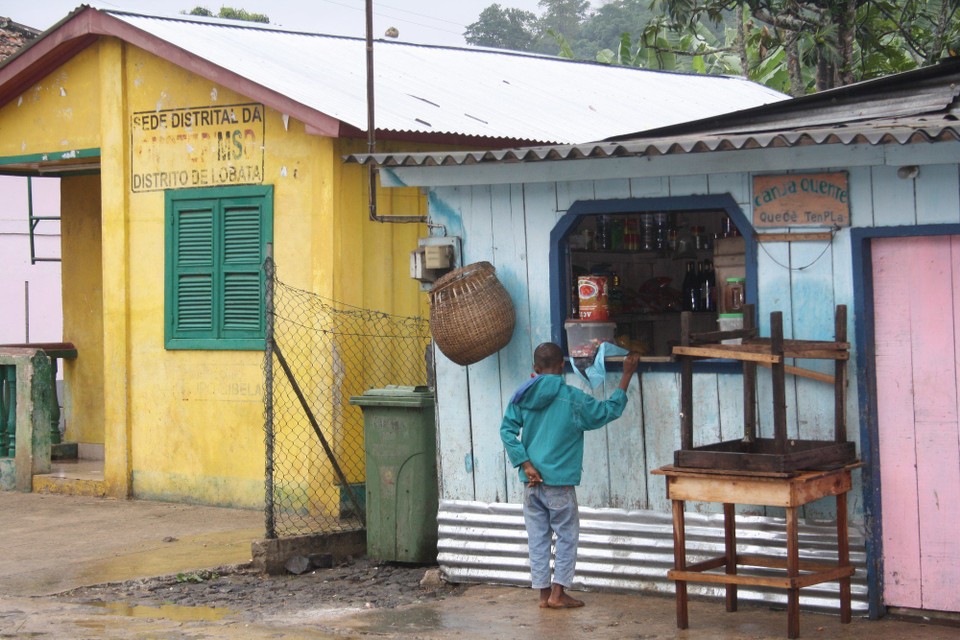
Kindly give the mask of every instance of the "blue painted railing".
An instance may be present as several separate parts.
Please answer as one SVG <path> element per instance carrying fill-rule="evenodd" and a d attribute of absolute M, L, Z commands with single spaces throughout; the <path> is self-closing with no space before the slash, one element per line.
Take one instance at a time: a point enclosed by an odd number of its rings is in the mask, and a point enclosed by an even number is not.
<path fill-rule="evenodd" d="M 14 457 L 15 453 L 16 423 L 16 365 L 10 364 L 8 365 L 0 365 L 0 457 Z"/>

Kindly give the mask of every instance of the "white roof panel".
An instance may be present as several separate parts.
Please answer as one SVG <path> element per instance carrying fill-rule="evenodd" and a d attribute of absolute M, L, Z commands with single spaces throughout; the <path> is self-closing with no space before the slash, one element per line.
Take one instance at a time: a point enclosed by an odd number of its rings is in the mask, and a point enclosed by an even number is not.
<path fill-rule="evenodd" d="M 378 40 L 374 44 L 376 121 L 377 130 L 457 135 L 576 144 L 745 109 L 788 98 L 778 92 L 740 78 L 667 73 L 487 49 L 442 47 Z M 166 18 L 105 10 L 110 15 L 224 69 L 361 130 L 366 130 L 366 76 L 365 43 L 364 39 L 302 33 L 268 26 L 187 18 Z"/>

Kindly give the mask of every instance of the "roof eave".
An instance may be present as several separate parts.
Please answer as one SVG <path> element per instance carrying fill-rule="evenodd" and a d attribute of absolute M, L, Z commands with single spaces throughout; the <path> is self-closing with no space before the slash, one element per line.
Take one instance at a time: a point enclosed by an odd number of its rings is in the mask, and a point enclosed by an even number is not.
<path fill-rule="evenodd" d="M 726 130 L 731 132 L 746 126 L 752 131 L 764 130 L 765 125 L 774 130 L 787 118 L 800 114 L 810 113 L 817 105 L 824 105 L 841 111 L 846 107 L 874 99 L 889 98 L 891 93 L 899 91 L 915 91 L 921 87 L 942 87 L 939 103 L 930 106 L 936 112 L 944 108 L 957 97 L 957 83 L 960 79 L 960 60 L 948 59 L 933 65 L 905 72 L 859 82 L 854 84 L 736 111 L 668 126 L 609 137 L 606 141 L 621 141 L 652 137 L 694 134 L 699 132 Z M 847 112 L 832 122 L 856 120 L 855 114 Z"/>
<path fill-rule="evenodd" d="M 211 63 L 108 14 L 87 6 L 82 6 L 0 67 L 0 106 L 7 104 L 30 86 L 46 76 L 102 37 L 114 37 L 151 53 L 193 73 L 303 122 L 315 133 L 332 137 L 339 137 L 342 125 L 341 121 L 295 101 L 286 96 L 251 81 L 238 74 Z"/>

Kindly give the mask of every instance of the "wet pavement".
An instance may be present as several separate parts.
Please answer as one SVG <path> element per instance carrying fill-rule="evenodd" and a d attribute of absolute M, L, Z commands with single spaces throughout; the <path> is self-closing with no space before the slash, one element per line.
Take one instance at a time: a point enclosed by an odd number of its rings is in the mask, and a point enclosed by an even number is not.
<path fill-rule="evenodd" d="M 251 557 L 251 541 L 263 537 L 263 512 L 157 502 L 12 492 L 0 492 L 0 595 L 46 595 L 62 592 L 79 586 L 139 578 L 249 561 Z"/>
<path fill-rule="evenodd" d="M 236 606 L 185 606 L 161 602 L 151 605 L 126 601 L 120 596 L 107 601 L 75 602 L 53 595 L 78 586 L 184 572 L 249 561 L 251 541 L 262 535 L 262 513 L 173 504 L 0 492 L 0 638 L 143 640 L 208 638 L 308 640 L 342 638 L 494 639 L 531 640 L 600 639 L 756 640 L 786 637 L 786 612 L 745 605 L 736 613 L 725 613 L 722 602 L 697 600 L 690 603 L 690 630 L 676 630 L 673 597 L 602 593 L 578 594 L 588 605 L 580 610 L 539 610 L 535 593 L 528 589 L 476 584 L 460 595 L 389 608 L 338 604 L 334 598 L 293 598 L 293 592 L 309 583 L 301 577 L 277 581 L 278 588 L 291 590 L 288 606 L 268 609 L 245 603 L 242 594 L 232 593 Z M 800 638 L 892 640 L 960 640 L 960 627 L 885 618 L 876 622 L 856 617 L 850 625 L 841 625 L 838 617 L 802 612 Z"/>
<path fill-rule="evenodd" d="M 762 640 L 786 637 L 785 612 L 751 607 L 730 614 L 714 602 L 691 602 L 691 629 L 675 629 L 672 598 L 616 594 L 582 594 L 588 606 L 574 610 L 540 610 L 528 590 L 479 584 L 466 590 L 465 595 L 429 604 L 420 604 L 385 610 L 331 609 L 323 605 L 254 620 L 242 611 L 207 607 L 151 606 L 125 606 L 120 603 L 94 604 L 67 604 L 48 599 L 0 598 L 0 637 L 93 640 L 130 640 L 228 638 L 237 640 L 367 638 L 415 638 L 421 640 L 487 640 L 559 640 L 589 638 L 605 640 L 635 639 L 726 640 Z M 801 614 L 801 638 L 855 640 L 954 640 L 960 637 L 960 628 L 890 620 L 871 621 L 856 617 L 850 625 L 842 625 L 837 617 L 813 614 Z"/>

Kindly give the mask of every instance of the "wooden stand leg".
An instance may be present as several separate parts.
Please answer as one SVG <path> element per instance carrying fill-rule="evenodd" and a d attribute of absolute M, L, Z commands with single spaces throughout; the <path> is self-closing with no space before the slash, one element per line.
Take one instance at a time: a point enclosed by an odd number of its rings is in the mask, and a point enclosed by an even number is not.
<path fill-rule="evenodd" d="M 786 507 L 786 515 L 787 575 L 791 580 L 791 585 L 787 591 L 787 610 L 788 622 L 787 637 L 791 639 L 799 638 L 799 589 L 792 581 L 799 576 L 798 526 L 797 507 Z"/>
<path fill-rule="evenodd" d="M 850 566 L 847 515 L 847 498 L 846 493 L 841 493 L 836 496 L 836 508 L 838 551 L 838 567 Z M 846 624 L 851 622 L 851 578 L 847 576 L 839 579 L 840 611 L 841 623 Z"/>
<path fill-rule="evenodd" d="M 686 569 L 685 532 L 684 515 L 684 500 L 672 500 L 674 542 L 674 569 L 682 571 Z M 675 580 L 677 628 L 688 629 L 687 586 L 687 582 L 683 580 Z"/>
<path fill-rule="evenodd" d="M 735 505 L 730 503 L 724 503 L 723 507 L 724 515 L 724 530 L 726 565 L 725 564 L 726 573 L 735 575 L 737 571 L 736 529 L 735 514 Z M 737 602 L 738 596 L 737 585 L 729 583 L 725 585 L 725 595 L 726 611 L 731 612 L 737 611 Z"/>

